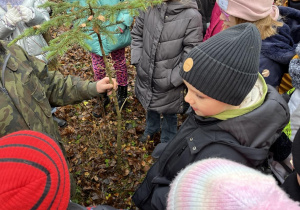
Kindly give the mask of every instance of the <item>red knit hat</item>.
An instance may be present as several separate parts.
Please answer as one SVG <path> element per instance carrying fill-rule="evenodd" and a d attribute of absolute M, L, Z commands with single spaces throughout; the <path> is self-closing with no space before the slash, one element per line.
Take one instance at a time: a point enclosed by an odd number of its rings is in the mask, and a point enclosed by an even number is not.
<path fill-rule="evenodd" d="M 19 131 L 0 138 L 0 199 L 1 209 L 67 209 L 70 197 L 70 179 L 67 165 L 62 152 L 55 140 L 41 133 L 33 131 Z"/>

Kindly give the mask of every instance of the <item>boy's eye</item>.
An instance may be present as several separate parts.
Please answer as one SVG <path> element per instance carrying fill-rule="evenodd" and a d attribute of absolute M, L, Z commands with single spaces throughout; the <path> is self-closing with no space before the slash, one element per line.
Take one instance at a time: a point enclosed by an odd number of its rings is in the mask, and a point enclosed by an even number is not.
<path fill-rule="evenodd" d="M 197 94 L 196 96 L 201 99 L 204 99 L 204 97 Z"/>

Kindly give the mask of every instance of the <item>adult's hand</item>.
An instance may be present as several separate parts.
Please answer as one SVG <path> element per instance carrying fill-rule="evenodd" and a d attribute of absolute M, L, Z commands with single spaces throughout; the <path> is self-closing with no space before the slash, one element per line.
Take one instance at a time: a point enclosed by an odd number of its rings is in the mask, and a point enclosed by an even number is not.
<path fill-rule="evenodd" d="M 104 79 L 98 81 L 96 85 L 97 91 L 98 93 L 102 93 L 107 92 L 108 96 L 109 95 L 111 94 L 113 89 L 117 90 L 118 85 L 115 79 L 113 77 L 112 81 L 113 79 L 113 84 L 114 85 L 110 84 L 109 79 L 110 78 L 107 77 L 103 78 Z"/>

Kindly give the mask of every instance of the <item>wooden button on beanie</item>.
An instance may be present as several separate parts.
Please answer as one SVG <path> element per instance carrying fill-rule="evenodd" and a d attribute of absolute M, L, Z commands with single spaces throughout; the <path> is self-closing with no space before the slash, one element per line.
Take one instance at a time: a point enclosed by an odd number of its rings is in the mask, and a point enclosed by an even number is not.
<path fill-rule="evenodd" d="M 50 137 L 38 132 L 32 131 L 19 131 L 0 138 L 0 203 L 1 209 L 20 209 L 24 210 L 31 209 L 39 209 L 43 210 L 48 209 L 67 209 L 70 197 L 70 179 L 67 165 L 59 145 L 52 139 Z"/>
<path fill-rule="evenodd" d="M 261 39 L 260 34 L 256 26 L 250 23 L 244 23 L 229 28 L 217 34 L 198 46 L 193 48 L 187 56 L 187 57 L 180 72 L 181 77 L 201 92 L 212 98 L 225 103 L 237 106 L 241 104 L 244 99 L 253 87 L 258 77 L 260 52 L 261 46 Z"/>
<path fill-rule="evenodd" d="M 176 177 L 171 184 L 167 202 L 167 210 L 180 210 L 184 209 L 189 210 L 281 210 L 285 209 L 292 210 L 300 209 L 299 203 L 292 201 L 278 185 L 274 178 L 270 175 L 265 175 L 258 171 L 235 162 L 229 160 L 217 158 L 212 158 L 196 162 L 183 169 Z"/>

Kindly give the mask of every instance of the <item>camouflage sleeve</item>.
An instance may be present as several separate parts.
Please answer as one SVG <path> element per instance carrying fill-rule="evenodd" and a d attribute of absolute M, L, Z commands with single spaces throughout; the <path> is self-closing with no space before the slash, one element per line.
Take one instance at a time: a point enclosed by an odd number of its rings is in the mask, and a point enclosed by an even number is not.
<path fill-rule="evenodd" d="M 22 48 L 15 44 L 8 48 L 7 48 L 19 61 L 25 63 L 22 65 L 32 67 L 34 76 L 38 77 L 37 78 L 44 88 L 44 90 L 51 106 L 62 106 L 70 104 L 74 104 L 82 101 L 90 99 L 99 95 L 96 88 L 96 82 L 82 81 L 81 78 L 74 76 L 68 76 L 64 77 L 59 71 L 48 71 L 47 65 L 42 61 L 38 59 L 33 56 L 28 55 Z M 7 42 L 1 42 L 6 46 Z"/>
<path fill-rule="evenodd" d="M 99 95 L 96 89 L 96 82 L 83 81 L 78 77 L 69 75 L 65 77 L 58 71 L 49 71 L 48 76 L 45 82 L 46 93 L 50 103 L 53 106 L 61 106 L 70 104 L 74 104 L 82 101 L 90 99 Z"/>
<path fill-rule="evenodd" d="M 37 76 L 43 85 L 46 93 L 47 98 L 52 106 L 61 106 L 78 103 L 79 102 L 90 99 L 99 95 L 96 89 L 96 82 L 84 81 L 79 77 L 68 75 L 70 76 L 64 76 L 58 71 L 48 71 L 47 65 L 43 62 L 36 58 L 32 56 L 28 56 L 28 59 L 30 59 L 31 65 L 34 68 L 36 76 Z"/>

